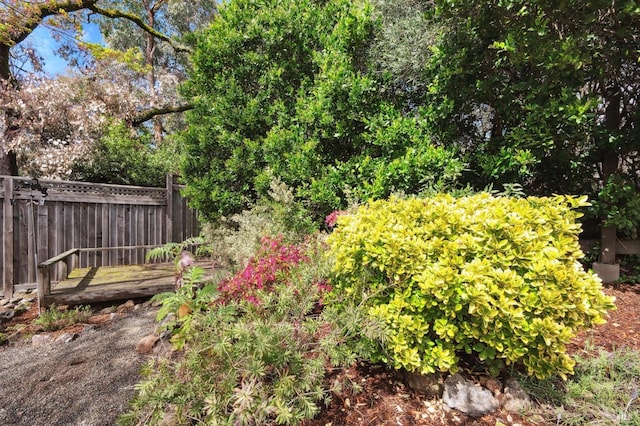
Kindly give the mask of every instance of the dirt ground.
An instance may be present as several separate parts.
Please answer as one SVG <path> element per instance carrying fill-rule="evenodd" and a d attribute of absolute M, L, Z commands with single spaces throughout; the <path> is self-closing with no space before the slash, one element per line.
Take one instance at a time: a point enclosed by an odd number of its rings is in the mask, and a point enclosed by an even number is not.
<path fill-rule="evenodd" d="M 146 358 L 134 351 L 141 338 L 153 332 L 157 326 L 154 320 L 156 309 L 145 304 L 124 314 L 95 316 L 90 320 L 89 329 L 79 333 L 77 339 L 67 343 L 51 342 L 35 347 L 31 345 L 28 330 L 26 336 L 0 348 L 0 425 L 81 425 L 86 426 L 113 425 L 120 414 L 126 411 L 128 402 L 134 394 L 134 386 L 139 380 L 139 368 Z M 315 420 L 306 422 L 305 426 L 384 425 L 425 425 L 429 426 L 460 425 L 495 426 L 499 424 L 528 426 L 545 424 L 542 418 L 531 415 L 525 418 L 501 411 L 478 419 L 469 418 L 456 411 L 445 408 L 439 401 L 427 399 L 407 388 L 396 373 L 377 366 L 360 365 L 347 371 L 337 372 L 362 386 L 363 391 L 357 394 L 345 393 L 334 397 L 330 406 L 324 409 Z M 580 335 L 570 347 L 571 352 L 577 353 L 584 350 L 585 346 L 600 346 L 610 349 L 626 346 L 640 350 L 640 286 L 620 284 L 606 287 L 605 292 L 616 297 L 617 310 L 611 312 L 608 323 Z M 29 324 L 35 314 L 29 311 L 12 321 Z M 79 331 L 77 327 L 68 331 Z"/>
<path fill-rule="evenodd" d="M 52 334 L 51 341 L 35 346 L 30 341 L 35 328 L 28 326 L 17 339 L 0 348 L 0 425 L 61 426 L 69 425 L 98 426 L 114 425 L 118 416 L 127 410 L 129 401 L 134 395 L 134 386 L 139 380 L 139 369 L 146 358 L 134 351 L 141 338 L 154 332 L 157 326 L 155 319 L 157 308 L 139 305 L 138 309 L 119 313 L 95 315 L 85 325 L 76 325 Z M 37 312 L 33 309 L 13 320 L 10 325 L 22 322 L 28 324 Z M 77 332 L 77 338 L 69 342 L 53 341 L 57 337 L 65 338 Z"/>

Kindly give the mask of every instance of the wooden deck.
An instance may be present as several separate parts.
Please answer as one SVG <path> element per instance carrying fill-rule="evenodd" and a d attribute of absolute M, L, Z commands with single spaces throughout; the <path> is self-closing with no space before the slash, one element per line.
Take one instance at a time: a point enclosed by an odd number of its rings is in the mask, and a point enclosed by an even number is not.
<path fill-rule="evenodd" d="M 167 263 L 136 264 L 132 265 L 77 268 L 80 251 L 100 251 L 149 248 L 145 246 L 132 246 L 115 248 L 74 248 L 38 264 L 38 301 L 41 309 L 52 304 L 63 305 L 76 305 L 146 297 L 173 290 L 176 271 L 176 266 L 173 262 Z M 58 283 L 52 280 L 52 269 L 60 266 L 64 271 L 62 278 Z M 195 265 L 204 268 L 207 273 L 213 273 L 213 266 L 210 261 L 196 261 Z"/>
<path fill-rule="evenodd" d="M 164 263 L 160 264 L 152 264 L 79 268 L 72 270 L 66 279 L 51 287 L 50 294 L 45 294 L 42 302 L 44 307 L 51 304 L 64 305 L 76 305 L 118 300 L 146 297 L 174 289 L 175 267 L 174 263 Z"/>

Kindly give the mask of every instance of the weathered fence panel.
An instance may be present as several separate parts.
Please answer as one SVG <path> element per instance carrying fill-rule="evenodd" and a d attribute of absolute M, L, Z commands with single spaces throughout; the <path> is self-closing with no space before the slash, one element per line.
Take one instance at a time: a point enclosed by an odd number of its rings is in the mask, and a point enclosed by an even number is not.
<path fill-rule="evenodd" d="M 47 180 L 36 181 L 28 178 L 0 176 L 0 218 L 3 234 L 0 250 L 0 263 L 4 297 L 10 297 L 16 286 L 35 286 L 37 279 L 37 264 L 73 248 L 123 247 L 130 246 L 159 246 L 168 242 L 178 242 L 199 234 L 199 224 L 196 212 L 188 207 L 186 201 L 180 194 L 181 187 L 173 183 L 172 176 L 167 176 L 166 188 L 155 188 Z M 124 250 L 81 251 L 78 267 L 121 265 L 143 263 L 147 248 L 123 249 Z M 54 269 L 51 279 L 56 282 L 63 271 Z"/>

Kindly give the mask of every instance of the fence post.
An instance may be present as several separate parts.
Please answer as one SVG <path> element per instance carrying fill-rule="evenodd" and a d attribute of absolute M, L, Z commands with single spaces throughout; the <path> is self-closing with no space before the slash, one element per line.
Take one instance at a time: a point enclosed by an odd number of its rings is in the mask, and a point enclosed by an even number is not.
<path fill-rule="evenodd" d="M 13 178 L 9 176 L 4 176 L 4 193 L 3 208 L 4 218 L 2 243 L 3 241 L 3 297 L 9 299 L 13 296 L 14 284 L 14 271 L 13 258 L 14 248 L 13 243 L 14 223 L 13 195 L 14 183 Z"/>
<path fill-rule="evenodd" d="M 601 234 L 601 240 L 600 255 L 598 261 L 592 265 L 593 269 L 603 282 L 608 283 L 618 280 L 620 276 L 620 265 L 615 262 L 616 257 L 617 237 L 617 230 L 615 226 L 605 226 L 602 223 Z"/>
<path fill-rule="evenodd" d="M 173 174 L 166 174 L 166 203 L 167 201 L 166 210 L 166 234 L 165 243 L 173 242 Z"/>

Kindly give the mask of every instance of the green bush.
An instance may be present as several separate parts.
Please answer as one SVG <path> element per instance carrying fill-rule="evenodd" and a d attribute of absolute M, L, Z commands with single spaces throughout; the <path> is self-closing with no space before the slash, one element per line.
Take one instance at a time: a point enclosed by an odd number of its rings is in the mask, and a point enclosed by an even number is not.
<path fill-rule="evenodd" d="M 389 332 L 372 358 L 401 368 L 428 373 L 436 371 L 456 371 L 463 361 L 497 375 L 506 365 L 524 366 L 528 374 L 540 377 L 572 374 L 574 362 L 566 353 L 566 345 L 579 330 L 604 322 L 606 311 L 614 307 L 611 299 L 602 293 L 599 279 L 592 273 L 584 271 L 577 260 L 583 256 L 578 244 L 580 225 L 575 222 L 581 214 L 575 209 L 586 205 L 586 198 L 563 196 L 551 198 L 522 198 L 494 197 L 486 193 L 457 198 L 442 194 L 428 199 L 396 199 L 371 202 L 351 214 L 343 214 L 338 219 L 338 226 L 329 239 L 331 255 L 336 256 L 333 303 L 348 306 L 364 304 L 368 309 L 368 315 L 384 324 Z"/>
<path fill-rule="evenodd" d="M 250 259 L 260 251 L 262 237 L 277 237 L 282 236 L 289 243 L 299 243 L 317 228 L 312 221 L 309 213 L 301 202 L 295 199 L 292 189 L 277 178 L 271 180 L 268 196 L 262 197 L 251 208 L 230 216 L 205 225 L 203 230 L 212 256 L 216 263 L 233 269 L 244 267 Z"/>
<path fill-rule="evenodd" d="M 188 128 L 180 137 L 182 149 L 181 174 L 186 185 L 185 192 L 191 202 L 208 220 L 215 221 L 240 213 L 268 194 L 272 180 L 278 178 L 292 189 L 296 201 L 303 202 L 308 214 L 317 224 L 333 210 L 348 207 L 350 198 L 358 200 L 386 197 L 392 192 L 419 193 L 424 186 L 454 185 L 465 164 L 456 158 L 458 151 L 437 144 L 430 136 L 429 121 L 404 101 L 385 95 L 385 77 L 367 64 L 369 45 L 379 24 L 368 1 L 269 0 L 265 1 L 233 0 L 224 3 L 211 27 L 201 34 L 193 58 L 193 71 L 184 86 L 184 95 L 194 108 L 186 114 Z"/>
<path fill-rule="evenodd" d="M 176 162 L 176 154 L 169 143 L 157 148 L 153 148 L 153 140 L 148 131 L 133 135 L 124 123 L 114 123 L 92 148 L 87 155 L 74 163 L 70 179 L 82 181 L 127 185 L 152 186 L 164 186 L 166 173 L 173 172 L 171 164 Z"/>

